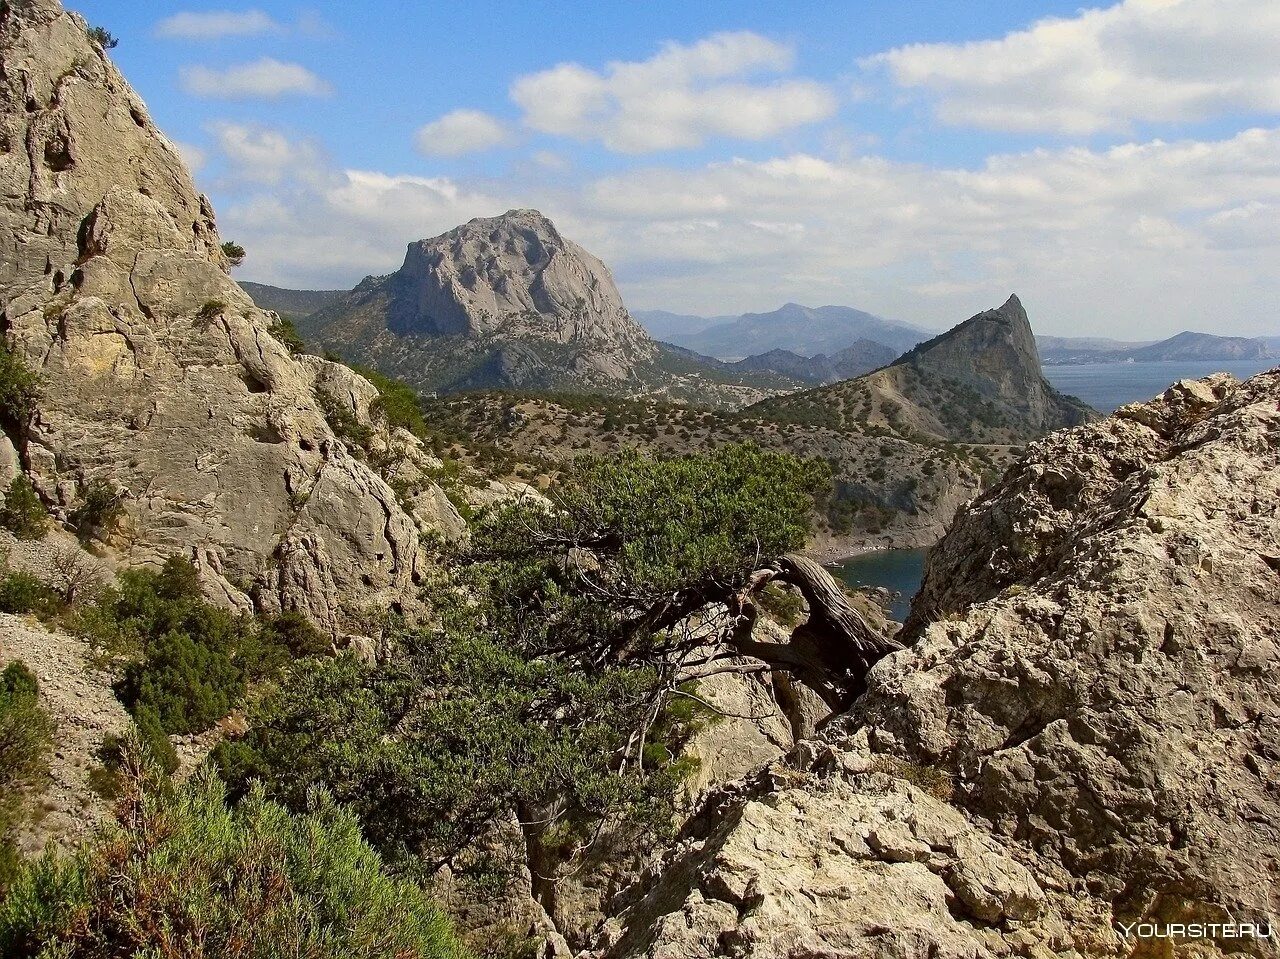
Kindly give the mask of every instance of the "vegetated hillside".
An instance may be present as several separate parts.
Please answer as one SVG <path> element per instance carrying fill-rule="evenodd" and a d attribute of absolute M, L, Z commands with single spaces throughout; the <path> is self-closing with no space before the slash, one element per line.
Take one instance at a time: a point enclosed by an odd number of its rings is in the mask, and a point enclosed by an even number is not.
<path fill-rule="evenodd" d="M 899 433 L 883 425 L 817 418 L 772 419 L 762 413 L 691 408 L 649 400 L 631 400 L 588 395 L 484 392 L 427 400 L 424 409 L 442 453 L 493 474 L 542 484 L 576 455 L 609 454 L 631 448 L 667 455 L 714 450 L 729 443 L 751 441 L 831 464 L 833 485 L 821 505 L 821 523 L 813 545 L 828 556 L 846 555 L 855 548 L 877 545 L 927 545 L 935 540 L 957 508 L 999 472 L 1017 448 L 953 443 L 930 436 Z"/>
<path fill-rule="evenodd" d="M 1005 445 L 1021 443 L 1055 429 L 1084 423 L 1097 414 L 1080 401 L 1057 392 L 1042 376 L 1037 351 L 1026 314 L 1015 295 L 1001 307 L 976 315 L 953 329 L 913 348 L 888 366 L 867 375 L 833 385 L 763 401 L 749 412 L 775 420 L 819 424 L 838 430 L 865 423 L 906 435 L 921 435 L 958 442 Z"/>
<path fill-rule="evenodd" d="M 677 345 L 719 358 L 732 360 L 780 349 L 808 356 L 837 353 L 862 340 L 874 341 L 900 353 L 929 337 L 931 332 L 910 324 L 882 318 L 853 308 L 838 306 L 808 307 L 789 302 L 773 312 L 745 314 L 691 334 L 672 332 L 665 338 Z"/>
<path fill-rule="evenodd" d="M 293 290 L 247 281 L 240 281 L 239 286 L 250 295 L 258 308 L 276 312 L 295 321 L 309 316 L 346 295 L 348 291 L 342 290 Z"/>

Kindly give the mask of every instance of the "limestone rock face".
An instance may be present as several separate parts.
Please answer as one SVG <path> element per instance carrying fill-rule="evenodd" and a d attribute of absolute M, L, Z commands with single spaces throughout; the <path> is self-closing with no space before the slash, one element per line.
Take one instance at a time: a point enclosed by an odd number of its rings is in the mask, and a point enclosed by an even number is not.
<path fill-rule="evenodd" d="M 84 22 L 52 0 L 15 0 L 0 11 L 0 143 L 0 306 L 9 343 L 43 379 L 43 396 L 29 433 L 18 445 L 24 467 L 56 513 L 72 510 L 90 482 L 104 481 L 122 493 L 127 519 L 109 545 L 127 563 L 155 561 L 177 552 L 196 559 L 232 602 L 252 587 L 265 608 L 294 608 L 335 629 L 346 603 L 391 602 L 410 588 L 419 565 L 418 529 L 385 482 L 349 452 L 328 424 L 317 396 L 317 381 L 349 375 L 348 392 L 367 408 L 374 388 L 330 363 L 298 361 L 268 333 L 274 316 L 261 312 L 228 276 L 210 204 L 197 192 L 175 149 L 153 125 L 141 101 L 86 33 Z"/>
<path fill-rule="evenodd" d="M 442 235 L 410 243 L 401 269 L 387 276 L 367 279 L 350 293 L 302 321 L 299 327 L 314 341 L 333 344 L 351 354 L 428 388 L 451 390 L 500 386 L 537 387 L 566 382 L 607 384 L 625 380 L 657 354 L 657 346 L 628 314 L 606 265 L 561 234 L 551 221 L 535 210 L 513 210 L 497 217 L 474 219 Z"/>
<path fill-rule="evenodd" d="M 1280 902 L 1280 553 L 1280 369 L 1239 384 L 1226 375 L 1177 384 L 1154 402 L 1126 407 L 1106 420 L 1034 442 L 999 485 L 967 507 L 934 552 L 905 634 L 914 644 L 876 665 L 855 708 L 763 774 L 715 794 L 659 868 L 617 898 L 594 943 L 594 956 L 906 957 L 1067 956 L 1209 957 L 1274 955 L 1274 941 L 1213 933 L 1188 941 L 1126 939 L 1120 930 L 1132 923 L 1275 923 Z"/>
<path fill-rule="evenodd" d="M 1039 861 L 1061 865 L 1123 918 L 1204 919 L 1230 914 L 1241 920 L 1280 912 L 1280 799 L 1276 769 L 1280 743 L 1280 370 L 1239 383 L 1224 375 L 1177 384 L 1152 403 L 1129 405 L 1103 423 L 1052 435 L 1031 447 L 1004 482 L 964 510 L 932 558 L 908 625 L 915 648 L 882 664 L 852 719 L 881 749 L 948 770 L 958 780 L 957 802 L 992 824 L 995 833 L 1032 848 Z"/>
<path fill-rule="evenodd" d="M 894 366 L 908 366 L 927 376 L 940 377 L 971 389 L 999 410 L 1015 417 L 1021 426 L 1033 435 L 1086 422 L 1092 412 L 1084 404 L 1058 393 L 1043 377 L 1036 343 L 1025 309 L 1016 295 L 1012 295 L 1001 307 L 978 314 L 946 333 L 914 348 L 895 361 Z"/>

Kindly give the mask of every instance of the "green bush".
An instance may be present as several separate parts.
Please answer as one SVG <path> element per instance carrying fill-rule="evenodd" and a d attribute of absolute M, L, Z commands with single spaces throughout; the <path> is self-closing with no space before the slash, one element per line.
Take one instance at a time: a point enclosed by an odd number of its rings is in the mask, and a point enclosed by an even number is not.
<path fill-rule="evenodd" d="M 21 356 L 10 349 L 7 345 L 0 343 L 0 425 L 9 433 L 20 440 L 25 435 L 36 403 L 41 395 L 39 378 L 26 364 Z"/>
<path fill-rule="evenodd" d="M 292 354 L 300 354 L 306 352 L 306 344 L 290 317 L 281 315 L 270 326 L 268 332 L 285 346 Z"/>
<path fill-rule="evenodd" d="M 246 253 L 244 247 L 233 241 L 226 241 L 221 244 L 221 250 L 233 267 L 241 265 L 245 259 Z"/>
<path fill-rule="evenodd" d="M 90 26 L 87 32 L 90 40 L 104 50 L 114 49 L 118 45 L 119 41 L 104 28 L 97 26 Z"/>
<path fill-rule="evenodd" d="M 11 482 L 5 495 L 4 505 L 0 509 L 0 525 L 14 534 L 17 538 L 25 540 L 41 539 L 47 531 L 49 515 L 30 481 L 25 475 L 20 473 Z"/>
<path fill-rule="evenodd" d="M 108 535 L 114 532 L 124 514 L 123 493 L 106 480 L 96 479 L 87 483 L 81 495 L 81 501 L 71 512 L 68 518 L 71 526 L 82 540 Z"/>
<path fill-rule="evenodd" d="M 35 614 L 42 617 L 54 615 L 62 606 L 61 598 L 56 590 L 33 575 L 24 571 L 13 571 L 6 574 L 0 581 L 0 612 L 16 614 Z"/>
<path fill-rule="evenodd" d="M 367 451 L 373 438 L 373 429 L 362 423 L 350 407 L 324 389 L 316 389 L 316 397 L 326 421 L 335 435 L 358 449 Z"/>
<path fill-rule="evenodd" d="M 116 690 L 158 756 L 164 747 L 158 741 L 162 734 L 187 734 L 205 730 L 240 704 L 250 681 L 275 676 L 292 658 L 329 650 L 327 640 L 294 613 L 260 621 L 211 605 L 203 599 L 195 567 L 186 560 L 172 556 L 160 570 L 134 569 L 122 573 L 116 586 L 105 591 L 93 607 L 77 616 L 78 631 L 99 647 L 127 660 Z"/>
<path fill-rule="evenodd" d="M 127 777 L 115 824 L 69 857 L 50 852 L 20 870 L 0 909 L 0 953 L 9 959 L 104 959 L 109 956 L 178 959 L 284 959 L 291 956 L 312 959 L 462 959 L 463 953 L 445 919 L 417 884 L 387 875 L 377 854 L 362 841 L 355 819 L 321 792 L 310 796 L 306 814 L 292 815 L 255 789 L 233 809 L 226 807 L 224 789 L 213 777 L 201 776 L 179 789 L 134 775 Z"/>
<path fill-rule="evenodd" d="M 24 792 L 39 782 L 44 776 L 53 728 L 52 721 L 38 701 L 38 685 L 35 677 L 22 662 L 11 662 L 0 674 L 0 895 L 9 886 L 19 868 L 20 860 L 14 841 L 14 830 L 20 825 Z"/>

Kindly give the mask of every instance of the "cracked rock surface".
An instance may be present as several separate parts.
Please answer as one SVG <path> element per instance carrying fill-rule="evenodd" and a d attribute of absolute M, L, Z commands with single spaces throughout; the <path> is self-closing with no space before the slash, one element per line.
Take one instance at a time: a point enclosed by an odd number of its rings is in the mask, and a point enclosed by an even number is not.
<path fill-rule="evenodd" d="M 233 605 L 296 609 L 336 633 L 351 606 L 394 603 L 410 591 L 422 563 L 418 526 L 385 482 L 333 434 L 317 391 L 347 381 L 345 395 L 357 418 L 377 392 L 363 379 L 320 359 L 297 359 L 268 332 L 276 317 L 259 310 L 229 276 L 209 202 L 198 194 L 174 146 L 155 128 L 143 104 L 101 50 L 88 39 L 84 22 L 52 0 L 14 0 L 0 9 L 0 302 L 7 341 L 43 379 L 43 397 L 19 455 L 23 467 L 56 513 L 67 514 L 90 482 L 105 481 L 123 494 L 127 520 L 108 545 L 124 564 L 156 562 L 175 552 L 196 560 L 212 592 Z M 449 523 L 443 497 L 425 497 Z"/>

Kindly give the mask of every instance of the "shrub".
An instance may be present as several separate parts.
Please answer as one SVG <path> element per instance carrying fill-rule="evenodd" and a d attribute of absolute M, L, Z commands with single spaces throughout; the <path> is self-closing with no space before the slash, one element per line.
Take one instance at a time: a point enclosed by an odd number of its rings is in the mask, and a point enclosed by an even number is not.
<path fill-rule="evenodd" d="M 11 662 L 0 674 L 0 893 L 4 892 L 19 868 L 19 859 L 13 834 L 20 821 L 23 793 L 43 779 L 52 735 L 52 721 L 38 701 L 38 684 L 35 677 L 22 662 Z"/>
<path fill-rule="evenodd" d="M 304 353 L 306 349 L 305 342 L 297 330 L 291 318 L 284 316 L 280 316 L 270 326 L 268 332 L 288 349 L 291 353 L 296 354 Z"/>
<path fill-rule="evenodd" d="M 106 29 L 99 26 L 91 26 L 87 32 L 88 38 L 99 47 L 105 50 L 113 49 L 118 46 L 119 40 L 109 33 Z"/>
<path fill-rule="evenodd" d="M 150 776 L 129 771 L 114 823 L 69 858 L 51 852 L 21 869 L 0 909 L 0 953 L 11 959 L 96 959 L 107 956 L 164 956 L 170 959 L 203 959 L 214 956 L 260 959 L 303 956 L 313 959 L 462 959 L 463 954 L 448 924 L 418 884 L 387 875 L 377 854 L 362 840 L 355 819 L 322 793 L 312 794 L 305 814 L 292 815 L 255 789 L 235 809 L 227 808 L 223 786 L 210 776 L 202 776 L 174 789 Z"/>
<path fill-rule="evenodd" d="M 245 249 L 239 244 L 233 241 L 226 241 L 221 244 L 221 249 L 223 253 L 227 258 L 232 266 L 236 267 L 242 264 L 246 255 Z"/>
<path fill-rule="evenodd" d="M 13 571 L 6 574 L 0 581 L 0 612 L 15 614 L 35 614 L 42 617 L 54 615 L 61 607 L 61 599 L 56 590 L 33 575 L 25 571 Z"/>
<path fill-rule="evenodd" d="M 0 343 L 0 426 L 20 440 L 24 437 L 37 401 L 41 395 L 39 379 L 35 373 L 29 369 L 20 355 L 14 352 L 6 345 Z"/>
<path fill-rule="evenodd" d="M 123 503 L 124 493 L 102 478 L 89 481 L 83 490 L 80 503 L 69 514 L 68 521 L 81 540 L 105 536 L 115 531 L 125 511 Z"/>
<path fill-rule="evenodd" d="M 207 323 L 211 322 L 227 309 L 227 304 L 219 300 L 211 300 L 205 302 L 201 307 L 197 314 L 197 320 Z"/>
<path fill-rule="evenodd" d="M 361 422 L 352 409 L 325 389 L 317 389 L 316 394 L 319 405 L 326 421 L 335 435 L 361 450 L 367 450 L 373 438 L 373 429 Z"/>
<path fill-rule="evenodd" d="M 45 508 L 29 479 L 21 473 L 12 480 L 6 493 L 3 506 L 0 510 L 0 524 L 20 539 L 33 540 L 42 538 L 47 530 L 48 516 Z"/>
<path fill-rule="evenodd" d="M 204 602 L 195 566 L 183 559 L 172 556 L 159 571 L 138 569 L 122 572 L 116 587 L 105 590 L 96 604 L 76 619 L 80 632 L 100 647 L 127 658 L 117 692 L 158 756 L 166 748 L 159 741 L 165 734 L 187 734 L 205 730 L 238 706 L 252 680 L 274 676 L 295 656 L 312 655 L 329 649 L 327 641 L 296 613 L 259 621 Z"/>

